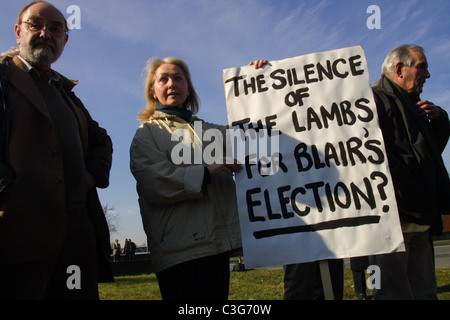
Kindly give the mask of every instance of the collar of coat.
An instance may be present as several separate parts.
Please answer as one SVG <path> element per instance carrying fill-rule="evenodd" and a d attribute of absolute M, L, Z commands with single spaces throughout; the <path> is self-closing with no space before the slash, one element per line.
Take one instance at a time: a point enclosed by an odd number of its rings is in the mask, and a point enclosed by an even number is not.
<path fill-rule="evenodd" d="M 33 67 L 27 62 L 22 58 L 17 55 L 15 56 L 1 56 L 0 59 L 0 63 L 4 61 L 8 61 L 12 60 L 14 63 L 16 65 L 23 70 L 27 72 L 29 72 Z M 78 80 L 71 80 L 67 78 L 61 74 L 52 69 L 51 69 L 55 76 L 61 79 L 62 81 L 62 86 L 66 91 L 70 91 L 72 90 L 74 86 L 78 84 Z"/>
<path fill-rule="evenodd" d="M 385 91 L 385 93 L 392 95 L 401 97 L 401 98 L 406 100 L 411 103 L 414 104 L 419 101 L 420 101 L 420 96 L 417 94 L 409 94 L 406 92 L 401 88 L 394 82 L 384 75 L 382 75 L 381 79 L 374 84 L 374 89 L 377 90 L 381 90 Z"/>

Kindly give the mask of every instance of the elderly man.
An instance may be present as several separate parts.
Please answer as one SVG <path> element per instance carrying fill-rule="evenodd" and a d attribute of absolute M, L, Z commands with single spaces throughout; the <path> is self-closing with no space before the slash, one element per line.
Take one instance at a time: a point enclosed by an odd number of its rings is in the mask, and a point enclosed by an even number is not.
<path fill-rule="evenodd" d="M 0 299 L 98 299 L 98 281 L 112 281 L 109 259 L 110 247 L 108 229 L 95 187 L 107 188 L 112 158 L 112 143 L 105 130 L 99 127 L 79 100 L 70 89 L 76 84 L 51 69 L 51 64 L 59 58 L 68 39 L 67 23 L 61 12 L 48 2 L 35 1 L 23 8 L 18 17 L 15 29 L 18 51 L 2 58 L 2 78 L 6 79 L 2 87 L 6 110 L 2 115 L 3 122 L 2 167 L 0 180 L 4 188 L 0 194 Z"/>
<path fill-rule="evenodd" d="M 374 289 L 374 299 L 437 299 L 433 251 L 430 235 L 442 233 L 442 214 L 450 214 L 450 184 L 449 177 L 441 156 L 450 134 L 450 126 L 447 113 L 441 108 L 426 100 L 419 98 L 425 81 L 430 77 L 427 60 L 422 47 L 410 45 L 403 45 L 390 52 L 383 63 L 381 80 L 373 87 L 374 96 L 377 107 L 381 128 L 385 142 L 389 164 L 395 190 L 406 250 L 402 252 L 373 256 L 370 259 L 371 264 L 380 266 L 381 280 L 380 289 Z"/>

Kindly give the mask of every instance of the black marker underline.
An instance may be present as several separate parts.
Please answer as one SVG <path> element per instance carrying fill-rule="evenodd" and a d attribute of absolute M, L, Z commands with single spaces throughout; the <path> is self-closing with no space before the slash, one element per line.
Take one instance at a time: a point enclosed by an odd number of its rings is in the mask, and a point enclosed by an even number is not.
<path fill-rule="evenodd" d="M 380 216 L 364 216 L 360 217 L 357 217 L 340 219 L 336 220 L 328 221 L 315 224 L 302 226 L 296 226 L 266 230 L 257 231 L 253 233 L 254 237 L 258 239 L 266 238 L 274 236 L 297 233 L 312 232 L 323 230 L 328 230 L 335 229 L 343 227 L 354 227 L 368 224 L 372 224 L 379 223 Z"/>

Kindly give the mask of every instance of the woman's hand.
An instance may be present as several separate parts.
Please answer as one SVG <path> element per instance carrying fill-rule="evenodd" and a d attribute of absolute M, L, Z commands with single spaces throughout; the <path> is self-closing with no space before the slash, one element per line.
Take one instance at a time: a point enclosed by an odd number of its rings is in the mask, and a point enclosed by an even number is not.
<path fill-rule="evenodd" d="M 242 166 L 238 163 L 236 159 L 226 157 L 224 158 L 219 158 L 215 160 L 213 164 L 208 165 L 207 168 L 209 172 L 212 176 L 222 172 L 224 172 L 230 175 L 233 175 L 233 173 L 242 171 Z"/>

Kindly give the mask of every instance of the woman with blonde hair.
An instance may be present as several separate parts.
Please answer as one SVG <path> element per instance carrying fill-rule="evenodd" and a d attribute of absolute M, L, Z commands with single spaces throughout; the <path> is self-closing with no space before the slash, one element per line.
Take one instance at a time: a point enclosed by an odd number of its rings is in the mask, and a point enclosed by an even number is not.
<path fill-rule="evenodd" d="M 164 64 L 171 64 L 177 67 L 182 71 L 188 86 L 190 89 L 190 93 L 183 105 L 183 108 L 189 110 L 195 115 L 199 109 L 199 100 L 192 83 L 189 69 L 184 61 L 175 57 L 168 57 L 164 59 L 152 59 L 148 61 L 146 69 L 147 73 L 145 85 L 146 106 L 139 115 L 138 120 L 145 122 L 152 116 L 155 111 L 158 100 L 154 96 L 155 73 L 160 66 Z"/>
<path fill-rule="evenodd" d="M 147 104 L 138 117 L 141 122 L 130 147 L 130 168 L 137 182 L 137 188 L 144 229 L 147 234 L 153 269 L 157 276 L 161 293 L 163 299 L 209 299 L 224 300 L 228 298 L 229 286 L 229 252 L 241 247 L 240 229 L 237 210 L 233 173 L 240 170 L 241 166 L 234 162 L 230 163 L 221 158 L 211 163 L 194 159 L 196 152 L 195 148 L 201 148 L 201 154 L 214 141 L 202 141 L 197 131 L 200 126 L 202 131 L 213 129 L 221 132 L 225 139 L 225 127 L 204 122 L 194 116 L 199 111 L 199 101 L 193 85 L 188 67 L 181 59 L 171 57 L 163 59 L 151 59 L 147 65 L 147 74 L 145 88 Z M 252 63 L 257 69 L 268 62 L 258 60 Z M 180 162 L 180 152 L 175 152 L 182 143 L 184 153 Z"/>

